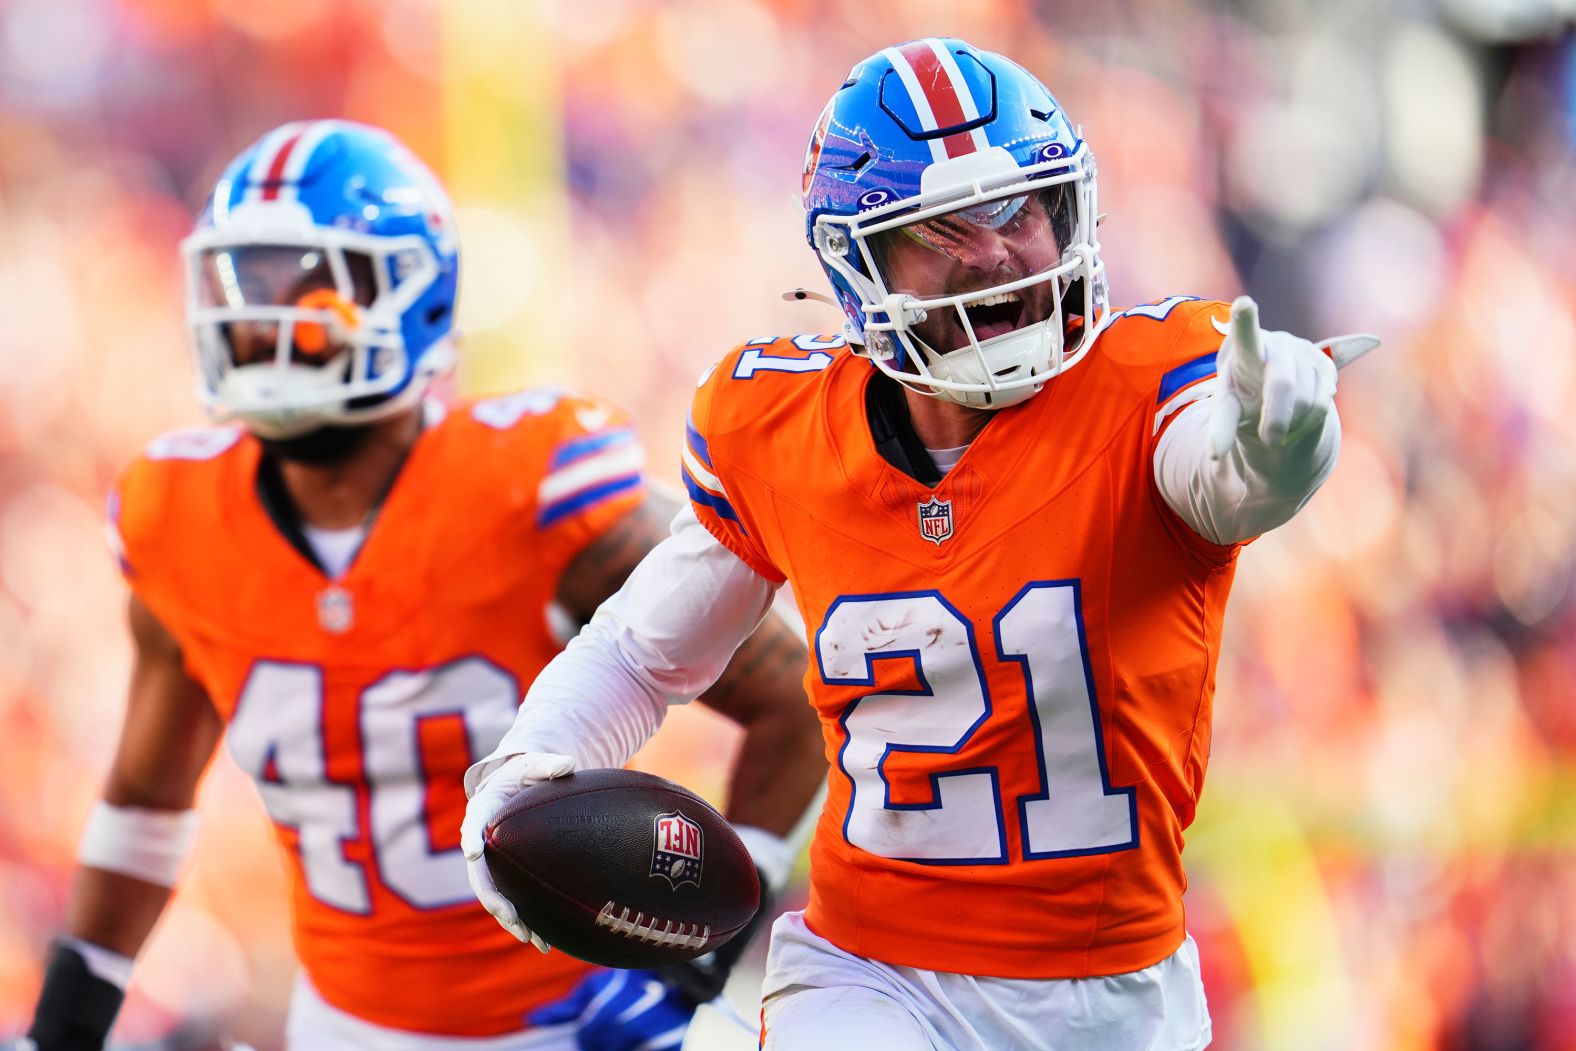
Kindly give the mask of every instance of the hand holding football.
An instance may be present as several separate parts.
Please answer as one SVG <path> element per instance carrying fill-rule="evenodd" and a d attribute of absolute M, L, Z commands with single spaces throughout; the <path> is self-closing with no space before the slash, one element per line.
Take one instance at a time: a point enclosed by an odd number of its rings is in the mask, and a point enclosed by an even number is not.
<path fill-rule="evenodd" d="M 485 860 L 499 891 L 514 905 L 522 921 L 549 944 L 579 958 L 609 967 L 657 967 L 693 959 L 717 949 L 746 926 L 759 906 L 759 880 L 750 854 L 721 814 L 685 788 L 662 778 L 634 771 L 608 769 L 580 772 L 528 787 L 507 804 L 485 830 Z"/>

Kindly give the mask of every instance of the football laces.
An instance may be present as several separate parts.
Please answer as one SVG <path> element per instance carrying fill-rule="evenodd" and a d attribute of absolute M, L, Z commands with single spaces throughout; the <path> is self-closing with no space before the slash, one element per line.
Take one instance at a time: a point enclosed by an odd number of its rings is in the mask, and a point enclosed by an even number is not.
<path fill-rule="evenodd" d="M 624 906 L 616 917 L 613 912 L 620 907 L 614 902 L 609 900 L 597 915 L 596 926 L 608 928 L 620 935 L 646 943 L 689 950 L 703 948 L 710 939 L 710 925 L 688 924 L 670 919 L 665 920 L 654 915 L 648 918 L 643 912 L 636 912 L 634 918 L 630 918 L 631 909 Z"/>

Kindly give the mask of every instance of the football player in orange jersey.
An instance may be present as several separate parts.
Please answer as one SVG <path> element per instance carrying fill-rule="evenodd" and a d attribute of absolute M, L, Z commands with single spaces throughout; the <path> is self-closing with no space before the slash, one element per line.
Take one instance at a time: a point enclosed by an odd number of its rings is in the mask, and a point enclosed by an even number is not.
<path fill-rule="evenodd" d="M 702 376 L 682 457 L 691 511 L 533 685 L 518 718 L 494 754 L 472 768 L 462 847 L 473 857 L 479 831 L 510 794 L 556 768 L 618 764 L 659 724 L 668 697 L 703 690 L 743 632 L 709 610 L 764 607 L 786 580 L 813 635 L 807 684 L 833 768 L 812 849 L 810 904 L 776 922 L 764 991 L 763 1046 L 772 1049 L 1188 1049 L 1206 1046 L 1211 1032 L 1195 948 L 1184 927 L 1181 848 L 1204 778 L 1223 611 L 1240 545 L 1291 518 L 1333 469 L 1340 442 L 1335 366 L 1378 343 L 1362 336 L 1315 345 L 1285 332 L 1260 332 L 1250 299 L 1231 307 L 1184 296 L 1111 312 L 1096 231 L 1095 168 L 1090 148 L 1040 81 L 1011 61 L 954 39 L 923 39 L 883 50 L 856 66 L 823 111 L 807 151 L 803 184 L 808 233 L 847 319 L 842 336 L 751 340 Z M 695 611 L 685 630 L 674 627 L 675 605 Z"/>
<path fill-rule="evenodd" d="M 386 132 L 342 121 L 290 123 L 267 134 L 227 167 L 184 250 L 203 400 L 228 425 L 162 436 L 122 476 L 111 499 L 112 530 L 128 584 L 136 658 L 118 754 L 84 834 L 65 935 L 54 947 L 29 1038 L 39 1051 L 101 1048 L 137 954 L 169 897 L 194 833 L 193 795 L 222 733 L 237 764 L 255 778 L 288 859 L 296 946 L 303 965 L 286 1030 L 291 1050 L 677 1048 L 697 1003 L 720 986 L 719 960 L 662 975 L 598 972 L 566 956 L 526 952 L 475 903 L 457 840 L 464 769 L 497 745 L 530 681 L 562 644 L 551 614 L 583 622 L 664 535 L 677 503 L 644 491 L 641 450 L 627 419 L 611 406 L 573 392 L 545 389 L 445 406 L 424 394 L 449 361 L 459 258 L 447 198 L 430 172 Z M 746 729 L 727 808 L 770 884 L 781 882 L 791 861 L 782 839 L 825 778 L 817 726 L 799 688 L 806 655 L 793 630 L 753 609 L 737 613 L 762 624 L 707 701 Z"/>

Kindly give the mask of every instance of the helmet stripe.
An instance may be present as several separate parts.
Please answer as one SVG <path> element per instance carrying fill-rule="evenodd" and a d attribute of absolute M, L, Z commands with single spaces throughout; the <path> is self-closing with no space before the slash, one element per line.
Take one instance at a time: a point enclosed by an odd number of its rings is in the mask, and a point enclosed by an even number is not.
<path fill-rule="evenodd" d="M 282 192 L 292 197 L 298 196 L 300 181 L 317 146 L 339 126 L 339 122 L 332 120 L 319 120 L 308 125 L 288 151 L 280 176 Z"/>
<path fill-rule="evenodd" d="M 261 191 L 261 200 L 273 200 L 278 198 L 283 174 L 283 170 L 296 144 L 300 139 L 300 132 L 287 139 L 266 170 Z"/>
<path fill-rule="evenodd" d="M 976 121 L 981 114 L 969 84 L 962 74 L 955 57 L 939 39 L 931 38 L 926 41 L 955 87 L 958 100 L 962 109 L 965 121 Z M 989 148 L 990 144 L 983 128 L 975 127 L 965 134 L 972 140 L 973 149 L 984 150 Z M 954 156 L 974 150 L 961 148 L 953 151 L 949 146 L 949 154 Z"/>
<path fill-rule="evenodd" d="M 951 59 L 939 41 L 927 39 L 913 42 L 886 52 L 907 89 L 925 130 L 930 131 L 962 124 L 979 116 L 966 82 L 954 62 L 942 60 L 942 54 Z M 975 152 L 978 147 L 973 136 L 965 132 L 930 140 L 933 161 Z"/>
<path fill-rule="evenodd" d="M 903 83 L 920 120 L 921 127 L 927 131 L 935 130 L 938 126 L 928 98 L 907 58 L 897 48 L 886 48 L 883 53 Z M 934 163 L 947 158 L 945 146 L 940 139 L 929 139 L 928 143 Z"/>
<path fill-rule="evenodd" d="M 238 175 L 235 184 L 241 190 L 242 198 L 231 204 L 240 204 L 242 200 L 251 201 L 258 199 L 265 174 L 280 146 L 293 132 L 295 124 L 285 124 L 266 133 L 249 153 L 247 163 Z"/>
<path fill-rule="evenodd" d="M 303 122 L 291 122 L 272 131 L 260 142 L 246 176 L 248 200 L 274 200 L 277 196 L 278 180 L 289 151 L 306 126 Z"/>

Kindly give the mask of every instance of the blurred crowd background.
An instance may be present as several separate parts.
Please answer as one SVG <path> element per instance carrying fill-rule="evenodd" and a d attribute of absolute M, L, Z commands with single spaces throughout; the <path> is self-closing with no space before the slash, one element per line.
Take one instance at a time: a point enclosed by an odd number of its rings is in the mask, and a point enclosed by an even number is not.
<path fill-rule="evenodd" d="M 0 0 L 0 1037 L 25 1023 L 61 912 L 77 834 L 111 755 L 129 660 L 121 586 L 101 542 L 101 500 L 116 469 L 160 430 L 197 422 L 175 249 L 226 159 L 277 122 L 340 115 L 390 127 L 445 176 L 455 198 L 463 248 L 464 391 L 551 380 L 606 394 L 636 414 L 660 479 L 675 481 L 682 422 L 695 375 L 737 341 L 781 331 L 835 332 L 830 308 L 782 302 L 779 292 L 824 281 L 803 237 L 798 178 L 810 124 L 850 66 L 877 47 L 924 34 L 957 35 L 1012 55 L 1052 86 L 1099 156 L 1102 239 L 1118 306 L 1179 293 L 1257 296 L 1267 325 L 1318 338 L 1356 329 L 1382 333 L 1387 346 L 1342 374 L 1345 446 L 1337 473 L 1302 516 L 1244 553 L 1221 662 L 1210 783 L 1189 841 L 1190 926 L 1203 951 L 1218 1049 L 1490 1050 L 1576 1049 L 1576 181 L 1576 58 L 1568 0 L 583 0 L 338 0 Z M 273 1049 L 292 965 L 280 867 L 253 791 L 221 756 L 204 791 L 205 823 L 188 881 L 141 963 L 119 1034 L 130 1043 L 196 1023 Z M 716 795 L 734 739 L 700 712 L 681 712 L 640 760 Z M 690 1047 L 754 1046 L 743 1031 L 708 1021 Z M 751 1018 L 758 959 L 733 988 Z"/>

